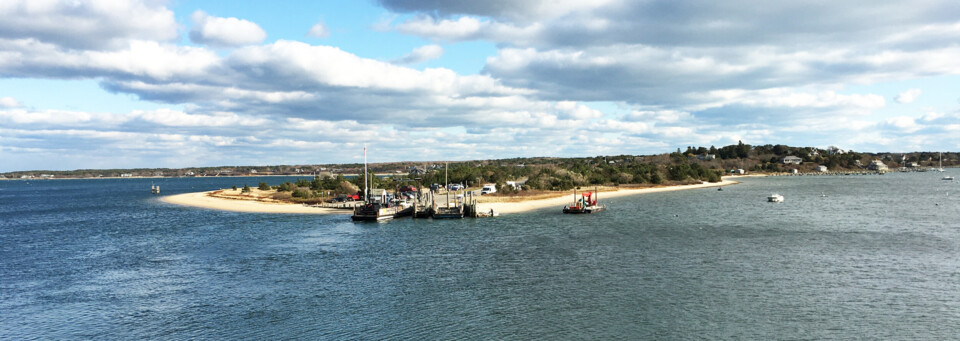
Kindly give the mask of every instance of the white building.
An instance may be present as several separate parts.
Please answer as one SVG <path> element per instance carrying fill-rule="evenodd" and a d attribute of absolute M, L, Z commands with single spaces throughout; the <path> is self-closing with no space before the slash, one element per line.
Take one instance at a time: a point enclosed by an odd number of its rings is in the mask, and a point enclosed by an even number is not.
<path fill-rule="evenodd" d="M 704 161 L 715 160 L 716 158 L 715 154 L 704 154 L 702 155 L 698 155 L 697 158 Z"/>
<path fill-rule="evenodd" d="M 884 164 L 881 160 L 877 159 L 874 159 L 868 166 L 868 170 L 884 171 L 888 170 L 888 166 Z"/>
<path fill-rule="evenodd" d="M 782 163 L 785 164 L 796 164 L 798 165 L 802 163 L 802 159 L 800 157 L 794 156 L 790 155 L 792 156 L 787 156 L 782 159 Z"/>
<path fill-rule="evenodd" d="M 818 165 L 816 168 L 817 171 L 820 172 L 826 172 L 828 171 L 828 167 L 824 165 Z"/>

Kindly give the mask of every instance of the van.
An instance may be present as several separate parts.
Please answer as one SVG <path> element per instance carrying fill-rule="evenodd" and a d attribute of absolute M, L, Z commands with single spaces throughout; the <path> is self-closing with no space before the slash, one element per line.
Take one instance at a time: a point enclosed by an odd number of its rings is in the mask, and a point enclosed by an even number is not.
<path fill-rule="evenodd" d="M 482 188 L 480 192 L 481 195 L 496 193 L 497 192 L 495 184 L 485 184 Z"/>

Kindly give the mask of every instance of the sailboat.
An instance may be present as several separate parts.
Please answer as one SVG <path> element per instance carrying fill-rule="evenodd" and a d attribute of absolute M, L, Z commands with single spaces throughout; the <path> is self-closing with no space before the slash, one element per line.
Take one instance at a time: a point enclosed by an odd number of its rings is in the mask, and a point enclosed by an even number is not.
<path fill-rule="evenodd" d="M 389 220 L 394 218 L 412 215 L 414 208 L 412 205 L 404 205 L 399 202 L 391 203 L 388 199 L 385 190 L 378 190 L 378 195 L 373 196 L 368 186 L 368 174 L 367 169 L 366 146 L 364 146 L 364 204 L 360 206 L 355 207 L 354 212 L 351 218 L 354 221 L 378 221 Z"/>
<path fill-rule="evenodd" d="M 938 166 L 937 171 L 940 172 L 944 172 L 944 170 L 942 166 L 942 152 L 940 152 L 939 155 Z"/>
<path fill-rule="evenodd" d="M 450 202 L 450 186 L 447 172 L 448 165 L 445 165 L 445 178 L 446 202 L 444 206 L 434 206 L 433 219 L 462 219 L 464 216 L 464 206 L 455 198 L 453 205 Z"/>

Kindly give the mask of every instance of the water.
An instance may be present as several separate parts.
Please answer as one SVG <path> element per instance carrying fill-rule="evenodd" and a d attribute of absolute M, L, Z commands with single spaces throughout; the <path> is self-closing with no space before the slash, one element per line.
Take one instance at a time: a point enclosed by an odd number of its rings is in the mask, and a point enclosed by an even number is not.
<path fill-rule="evenodd" d="M 708 189 L 662 193 L 605 200 L 608 212 L 579 216 L 561 215 L 558 208 L 478 220 L 400 220 L 387 223 L 352 223 L 347 216 L 249 214 L 180 207 L 162 203 L 147 190 L 155 182 L 165 195 L 293 179 L 271 178 L 221 178 L 0 181 L 0 339 L 397 339 L 824 339 L 951 339 L 960 334 L 960 181 L 941 181 L 939 172 L 874 176 L 753 178 L 720 191 Z M 766 196 L 774 192 L 785 195 L 784 204 L 766 203 Z"/>

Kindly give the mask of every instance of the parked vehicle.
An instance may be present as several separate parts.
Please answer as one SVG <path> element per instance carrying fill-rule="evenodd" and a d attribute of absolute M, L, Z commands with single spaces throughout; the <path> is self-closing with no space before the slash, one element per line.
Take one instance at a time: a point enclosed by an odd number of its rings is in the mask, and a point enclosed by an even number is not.
<path fill-rule="evenodd" d="M 453 183 L 455 184 L 449 184 L 448 186 L 448 190 L 453 191 L 463 190 L 464 188 L 465 187 L 461 184 Z"/>
<path fill-rule="evenodd" d="M 481 195 L 491 194 L 497 192 L 495 184 L 485 184 L 482 188 L 480 192 Z"/>

